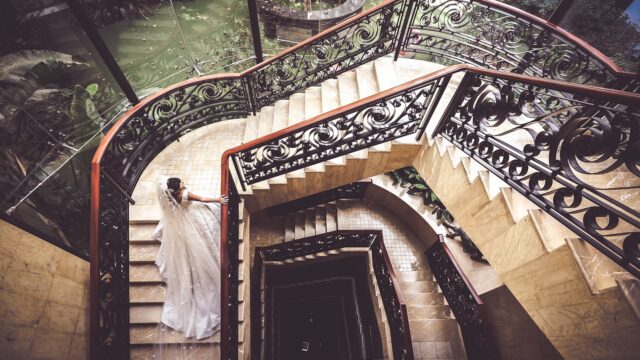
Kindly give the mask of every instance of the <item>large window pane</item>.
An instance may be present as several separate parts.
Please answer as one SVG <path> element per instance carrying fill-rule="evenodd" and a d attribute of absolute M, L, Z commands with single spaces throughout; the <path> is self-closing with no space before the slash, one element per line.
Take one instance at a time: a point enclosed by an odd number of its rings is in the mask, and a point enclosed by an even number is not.
<path fill-rule="evenodd" d="M 640 64 L 640 0 L 575 0 L 561 24 L 559 25 L 578 36 L 611 58 L 619 65 L 629 71 L 638 72 Z"/>

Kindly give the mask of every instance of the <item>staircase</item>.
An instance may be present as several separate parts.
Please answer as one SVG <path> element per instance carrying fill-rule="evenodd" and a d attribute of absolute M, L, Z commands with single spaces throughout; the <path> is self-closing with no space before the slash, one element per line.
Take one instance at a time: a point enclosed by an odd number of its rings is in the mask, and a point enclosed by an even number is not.
<path fill-rule="evenodd" d="M 259 112 L 247 118 L 243 139 L 245 143 L 314 117 L 388 89 L 440 69 L 441 65 L 409 59 L 400 59 L 395 63 L 391 57 L 383 57 L 337 76 L 337 79 L 329 79 L 317 86 L 308 88 L 303 92 L 294 94 L 287 100 L 279 100 L 272 106 L 266 106 Z M 359 151 L 266 180 L 252 185 L 240 195 L 251 195 L 247 201 L 247 206 L 252 209 L 264 208 L 292 200 L 408 165 L 413 161 L 421 145 L 413 136 L 407 136 L 390 142 Z"/>
<path fill-rule="evenodd" d="M 129 282 L 130 350 L 130 359 L 154 359 L 154 344 L 160 343 L 170 345 L 162 355 L 168 358 L 219 359 L 220 333 L 218 332 L 209 338 L 200 340 L 194 338 L 186 339 L 182 333 L 167 328 L 163 331 L 158 328 L 164 303 L 165 285 L 155 264 L 155 260 L 160 247 L 160 241 L 153 239 L 153 232 L 160 218 L 160 208 L 156 205 L 136 205 L 131 208 L 129 242 Z M 245 303 L 243 275 L 244 255 L 243 247 L 248 244 L 242 240 L 245 227 L 245 223 L 241 222 L 239 259 L 240 263 L 239 276 L 240 285 L 239 294 L 239 352 L 244 351 L 244 319 Z M 242 205 L 239 213 L 244 214 Z"/>
<path fill-rule="evenodd" d="M 402 293 L 403 298 L 407 306 L 415 359 L 444 358 L 466 359 L 458 324 L 444 298 L 424 256 L 420 262 L 421 271 L 397 271 L 399 267 L 395 266 Z M 360 200 L 339 200 L 286 215 L 284 223 L 284 236 L 285 242 L 313 236 L 340 229 L 338 224 L 343 223 L 351 230 L 357 229 L 357 219 L 350 217 L 340 210 Z M 370 271 L 373 285 L 372 293 L 377 295 L 374 303 L 377 303 L 379 314 L 384 318 L 380 330 L 387 328 L 387 323 L 384 317 L 384 309 L 373 271 Z M 349 252 L 348 247 L 329 254 L 324 253 L 288 260 L 282 263 L 291 263 L 302 262 L 320 258 L 325 258 Z M 392 263 L 398 263 L 399 259 L 395 259 L 393 251 L 389 253 Z"/>
<path fill-rule="evenodd" d="M 634 358 L 640 351 L 640 344 L 637 340 L 640 329 L 637 299 L 628 293 L 632 283 L 637 287 L 639 282 L 551 217 L 484 169 L 443 138 L 427 142 L 413 164 L 479 248 L 505 284 L 564 358 L 570 359 L 617 358 Z"/>

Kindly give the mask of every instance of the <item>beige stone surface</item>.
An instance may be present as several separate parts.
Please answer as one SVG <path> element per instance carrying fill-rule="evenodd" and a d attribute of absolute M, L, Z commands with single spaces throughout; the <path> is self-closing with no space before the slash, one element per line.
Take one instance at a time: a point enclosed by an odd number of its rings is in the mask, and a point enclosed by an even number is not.
<path fill-rule="evenodd" d="M 0 300 L 0 359 L 88 359 L 88 307 L 89 266 L 88 262 L 50 244 L 5 222 L 0 220 Z"/>
<path fill-rule="evenodd" d="M 594 258 L 582 247 L 575 253 L 564 243 L 560 242 L 556 235 L 563 236 L 564 232 L 547 228 L 558 224 L 519 210 L 514 214 L 512 208 L 518 204 L 499 190 L 491 201 L 487 193 L 492 184 L 487 184 L 488 177 L 470 177 L 462 165 L 454 166 L 449 152 L 442 152 L 435 146 L 426 146 L 416 158 L 415 166 L 496 270 L 509 289 L 542 331 L 565 359 L 628 359 L 636 357 L 640 350 L 640 323 L 619 287 L 611 287 L 611 280 L 605 286 L 602 279 L 592 279 L 599 286 L 609 287 L 607 291 L 595 296 L 581 272 L 580 262 Z M 591 266 L 593 270 L 599 263 L 592 262 Z"/>

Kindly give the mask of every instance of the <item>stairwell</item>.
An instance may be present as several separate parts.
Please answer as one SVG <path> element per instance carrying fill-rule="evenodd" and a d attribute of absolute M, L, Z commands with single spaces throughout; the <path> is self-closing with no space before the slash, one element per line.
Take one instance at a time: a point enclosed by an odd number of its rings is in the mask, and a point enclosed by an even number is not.
<path fill-rule="evenodd" d="M 640 319 L 637 309 L 637 299 L 627 291 L 637 280 L 599 253 L 554 219 L 484 169 L 447 141 L 438 137 L 425 145 L 413 164 L 479 248 L 509 289 L 562 356 L 567 359 L 626 359 L 636 357 L 640 350 L 638 339 Z"/>

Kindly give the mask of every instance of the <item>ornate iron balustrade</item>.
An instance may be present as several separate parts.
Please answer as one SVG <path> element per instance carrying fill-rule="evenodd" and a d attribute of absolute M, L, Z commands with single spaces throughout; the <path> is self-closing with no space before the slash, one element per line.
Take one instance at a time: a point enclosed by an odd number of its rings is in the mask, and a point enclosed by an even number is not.
<path fill-rule="evenodd" d="M 419 34 L 424 29 L 416 25 L 417 11 L 430 11 L 426 1 L 410 0 L 390 0 L 326 31 L 243 73 L 204 77 L 183 82 L 145 99 L 124 115 L 105 137 L 92 162 L 91 251 L 91 358 L 119 359 L 128 357 L 128 202 L 132 202 L 130 195 L 145 166 L 167 145 L 188 131 L 218 121 L 245 116 L 285 96 L 396 50 L 417 51 L 414 30 Z M 442 79 L 425 87 L 413 87 L 414 93 L 409 94 L 409 86 L 395 93 L 402 95 L 394 99 L 376 98 L 377 103 L 358 102 L 360 114 L 344 110 L 345 119 L 332 119 L 314 129 L 311 124 L 316 120 L 310 120 L 294 128 L 286 141 L 276 140 L 269 149 L 257 146 L 240 158 L 248 166 L 241 171 L 248 173 L 253 182 L 301 167 L 302 163 L 318 162 L 414 132 L 418 125 L 418 120 L 433 104 L 425 101 L 442 90 L 437 86 L 446 83 Z M 562 56 L 543 72 L 530 70 L 544 67 L 529 59 L 521 67 L 525 73 L 540 76 L 556 76 L 561 73 L 563 79 L 586 82 L 615 80 L 610 86 L 637 91 L 638 81 L 623 73 L 604 56 L 568 33 L 541 20 L 505 5 L 486 0 L 459 2 L 499 9 L 501 14 L 543 27 L 551 40 L 543 45 L 577 50 L 576 54 L 588 58 L 584 71 L 575 73 L 573 63 Z M 471 51 L 468 56 L 441 56 L 441 58 L 490 67 L 500 64 L 481 52 Z M 234 235 L 223 233 L 221 241 L 222 257 L 227 261 L 222 269 L 233 267 L 228 247 Z M 638 255 L 637 226 L 634 222 L 634 231 L 625 244 L 626 253 Z M 223 312 L 222 339 L 232 339 L 237 328 L 229 326 L 229 313 Z M 222 193 L 229 193 L 226 163 L 223 173 Z M 230 343 L 223 341 L 221 345 L 223 355 L 234 353 L 228 351 Z M 611 255 L 621 260 L 625 253 L 618 247 Z M 229 294 L 229 282 L 226 277 L 223 282 L 223 294 Z M 544 59 L 537 51 L 526 51 L 534 59 Z M 295 130 L 308 125 L 309 132 L 293 134 Z M 600 213 L 590 211 L 587 218 L 600 217 Z M 615 248 L 608 245 L 597 247 L 602 250 Z M 555 59 L 555 52 L 545 59 Z M 457 15 L 449 18 L 458 23 Z M 502 43 L 510 46 L 512 40 Z M 564 91 L 561 85 L 556 91 Z"/>
<path fill-rule="evenodd" d="M 258 108 L 269 105 L 298 91 L 311 86 L 387 54 L 393 52 L 399 32 L 404 5 L 404 1 L 388 1 L 373 9 L 331 28 L 306 42 L 293 47 L 281 55 L 256 66 L 248 71 L 254 100 Z"/>
<path fill-rule="evenodd" d="M 443 92 L 448 77 L 441 77 L 417 86 L 409 87 L 399 91 L 392 92 L 371 102 L 358 102 L 344 111 L 327 116 L 323 115 L 299 124 L 285 134 L 242 150 L 234 154 L 233 160 L 237 167 L 243 183 L 251 184 L 366 148 L 417 132 L 424 117 L 429 115 L 434 109 L 434 102 Z"/>
<path fill-rule="evenodd" d="M 622 71 L 618 66 L 601 53 L 578 38 L 553 24 L 520 10 L 496 1 L 486 0 L 418 0 L 410 2 L 409 28 L 405 37 L 401 41 L 403 50 L 428 55 L 426 60 L 446 64 L 468 64 L 486 68 L 526 74 L 532 76 L 600 86 L 625 86 L 626 80 L 618 84 L 619 79 L 631 79 L 633 75 Z"/>
<path fill-rule="evenodd" d="M 432 246 L 426 253 L 429 265 L 461 329 L 468 359 L 498 359 L 496 349 L 491 339 L 483 309 L 483 303 L 458 265 L 440 235 L 440 241 Z"/>
<path fill-rule="evenodd" d="M 451 112 L 446 117 L 439 134 L 574 232 L 635 276 L 640 278 L 640 214 L 637 200 L 632 195 L 640 186 L 640 97 L 625 93 L 607 92 L 565 87 L 561 90 L 552 84 L 542 85 L 539 81 L 523 78 L 518 79 L 496 74 L 489 75 L 470 72 L 465 77 L 460 95 L 450 106 Z"/>
<path fill-rule="evenodd" d="M 239 271 L 239 265 L 238 261 L 229 261 L 232 259 L 238 259 L 239 251 L 239 230 L 240 220 L 239 208 L 240 198 L 233 182 L 228 184 L 228 194 L 229 200 L 226 213 L 224 230 L 226 235 L 227 244 L 226 251 L 221 258 L 221 277 L 228 284 L 222 288 L 221 295 L 223 300 L 221 304 L 222 309 L 225 314 L 225 321 L 221 321 L 221 327 L 226 328 L 221 333 L 221 342 L 229 345 L 238 343 L 239 338 L 237 321 L 229 321 L 232 319 L 238 319 L 238 309 L 239 301 L 238 297 L 239 283 L 238 275 Z M 221 351 L 221 359 L 238 359 L 238 354 L 237 349 L 226 346 Z"/>
<path fill-rule="evenodd" d="M 392 265 L 385 249 L 381 231 L 346 231 L 342 230 L 266 247 L 257 247 L 254 263 L 254 275 L 252 284 L 253 296 L 252 300 L 253 304 L 260 304 L 260 293 L 263 263 L 269 261 L 281 261 L 348 247 L 368 248 L 371 253 L 372 264 L 383 303 L 391 334 L 394 359 L 414 359 L 407 310 Z M 253 338 L 260 339 L 260 322 L 253 322 Z M 252 315 L 259 319 L 260 310 L 253 306 Z M 260 354 L 258 346 L 254 350 L 256 354 Z"/>

